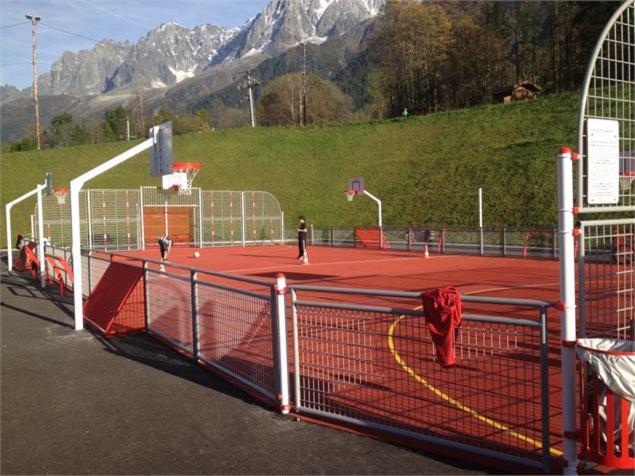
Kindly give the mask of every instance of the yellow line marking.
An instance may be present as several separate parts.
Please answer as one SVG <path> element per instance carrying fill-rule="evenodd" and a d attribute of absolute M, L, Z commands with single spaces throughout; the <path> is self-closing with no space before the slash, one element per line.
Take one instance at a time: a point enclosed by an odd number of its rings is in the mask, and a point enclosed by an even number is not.
<path fill-rule="evenodd" d="M 521 433 L 515 431 L 503 424 L 483 415 L 455 399 L 427 381 L 408 365 L 395 349 L 394 338 L 395 331 L 400 321 L 404 319 L 407 315 L 402 315 L 392 323 L 388 333 L 388 345 L 391 353 L 398 364 L 413 378 L 427 389 L 451 405 L 477 419 L 485 424 L 502 431 L 520 440 L 528 443 L 538 448 L 542 448 L 542 442 Z M 557 456 L 564 456 L 561 451 L 550 447 L 550 454 Z M 491 291 L 492 290 L 483 290 L 465 294 L 474 294 Z M 418 306 L 414 310 L 420 310 L 424 306 Z M 537 285 L 529 285 L 524 287 L 539 286 Z M 499 288 L 502 290 L 507 288 Z"/>

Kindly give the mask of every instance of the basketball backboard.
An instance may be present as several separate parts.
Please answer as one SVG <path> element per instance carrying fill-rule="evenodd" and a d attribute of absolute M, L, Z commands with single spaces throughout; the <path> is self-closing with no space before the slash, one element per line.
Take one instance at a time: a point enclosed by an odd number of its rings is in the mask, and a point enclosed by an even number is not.
<path fill-rule="evenodd" d="M 355 192 L 355 194 L 363 194 L 365 189 L 364 188 L 364 178 L 362 177 L 358 177 L 350 179 L 349 178 L 348 185 L 348 190 L 351 190 Z"/>
<path fill-rule="evenodd" d="M 52 195 L 53 191 L 53 175 L 50 171 L 45 174 L 45 179 L 46 195 L 48 196 Z"/>
<path fill-rule="evenodd" d="M 172 122 L 171 121 L 152 127 L 149 131 L 149 138 L 154 139 L 154 144 L 150 149 L 150 166 L 151 176 L 155 177 L 172 174 L 173 170 L 172 163 L 173 163 L 172 150 Z"/>

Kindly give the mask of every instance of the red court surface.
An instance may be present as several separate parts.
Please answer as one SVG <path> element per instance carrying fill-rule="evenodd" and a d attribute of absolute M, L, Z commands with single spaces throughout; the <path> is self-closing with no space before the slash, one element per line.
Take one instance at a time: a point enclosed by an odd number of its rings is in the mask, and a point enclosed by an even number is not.
<path fill-rule="evenodd" d="M 560 348 L 559 313 L 551 307 L 547 323 L 549 391 L 549 417 L 546 423 L 541 407 L 540 330 L 516 325 L 514 319 L 538 320 L 538 310 L 508 305 L 464 303 L 464 313 L 510 318 L 508 323 L 488 324 L 478 321 L 464 321 L 456 344 L 457 366 L 443 369 L 436 361 L 424 321 L 416 317 L 377 312 L 351 312 L 301 305 L 297 307 L 299 362 L 295 393 L 299 393 L 300 413 L 304 410 L 373 423 L 409 433 L 424 434 L 537 461 L 541 460 L 542 430 L 548 422 L 552 459 L 561 456 Z M 297 262 L 295 246 L 271 246 L 236 248 L 174 248 L 169 255 L 170 262 L 200 269 L 260 279 L 272 283 L 279 271 L 285 274 L 290 285 L 417 291 L 452 285 L 465 295 L 531 299 L 558 302 L 558 261 L 436 254 L 426 258 L 420 253 L 349 248 L 309 247 L 310 265 Z M 267 303 L 263 300 L 243 303 L 209 289 L 202 292 L 201 314 L 209 319 L 201 329 L 201 352 L 267 391 L 274 384 L 269 378 L 271 340 Z M 189 352 L 191 337 L 189 286 L 183 281 L 161 280 L 152 272 L 149 285 L 158 291 L 150 312 L 156 329 L 178 346 Z M 420 300 L 298 291 L 299 300 L 360 304 L 418 309 Z M 138 258 L 159 259 L 158 249 L 120 253 L 116 260 L 140 265 Z M 230 284 L 267 295 L 268 288 L 255 284 L 234 282 Z M 247 323 L 236 312 L 223 315 L 222 307 L 258 316 Z M 290 373 L 295 377 L 293 349 L 289 349 Z M 168 273 L 182 275 L 189 271 L 166 266 Z M 219 281 L 215 277 L 200 275 L 200 280 Z"/>

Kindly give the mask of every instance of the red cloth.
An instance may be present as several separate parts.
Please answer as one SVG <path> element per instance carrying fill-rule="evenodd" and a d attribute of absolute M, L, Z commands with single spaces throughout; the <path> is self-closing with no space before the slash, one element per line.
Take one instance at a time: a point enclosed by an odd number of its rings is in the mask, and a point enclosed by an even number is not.
<path fill-rule="evenodd" d="M 462 318 L 462 311 L 461 296 L 459 292 L 455 287 L 449 286 L 422 293 L 423 307 L 428 328 L 433 342 L 436 348 L 436 356 L 441 365 L 445 367 L 451 366 L 455 364 L 454 342 L 455 334 L 455 330 L 460 326 Z"/>

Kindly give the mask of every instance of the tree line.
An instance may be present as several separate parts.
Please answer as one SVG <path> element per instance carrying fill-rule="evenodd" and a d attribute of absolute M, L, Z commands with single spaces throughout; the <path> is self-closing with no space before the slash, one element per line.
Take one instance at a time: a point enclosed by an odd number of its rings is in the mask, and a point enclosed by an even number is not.
<path fill-rule="evenodd" d="M 140 120 L 132 109 L 121 106 L 105 112 L 103 120 L 99 121 L 95 120 L 84 123 L 78 123 L 71 113 L 66 112 L 53 117 L 49 125 L 42 134 L 42 143 L 44 148 L 56 148 L 116 141 L 146 137 L 148 132 L 144 124 L 157 124 L 172 121 L 174 134 L 184 134 L 196 132 L 204 132 L 212 130 L 212 121 L 208 110 L 200 109 L 193 113 L 186 112 L 176 113 L 166 106 L 162 107 L 153 115 L 151 120 Z M 34 126 L 29 126 L 23 139 L 10 144 L 9 152 L 35 150 L 37 146 Z"/>
<path fill-rule="evenodd" d="M 447 109 L 468 107 L 492 102 L 494 91 L 526 80 L 536 83 L 544 93 L 578 90 L 593 46 L 607 20 L 619 5 L 620 1 L 484 1 L 480 2 L 452 1 L 388 0 L 368 41 L 368 47 L 341 70 L 328 78 L 293 72 L 272 79 L 256 92 L 256 123 L 263 126 L 285 125 L 296 126 L 398 117 L 406 110 L 411 114 L 424 114 Z M 219 128 L 250 126 L 249 104 L 235 91 L 228 100 L 212 94 L 195 113 L 176 113 L 164 106 L 148 121 L 138 109 L 121 107 L 106 112 L 103 120 L 80 125 L 67 113 L 56 116 L 44 134 L 44 142 L 48 148 L 126 139 L 126 119 L 131 120 L 131 137 L 146 137 L 148 124 L 172 120 L 175 134 L 212 130 L 212 122 Z M 11 145 L 11 150 L 26 150 L 35 147 L 34 133 L 31 129 L 24 139 Z M 317 47 L 311 49 L 316 55 L 321 50 Z"/>

